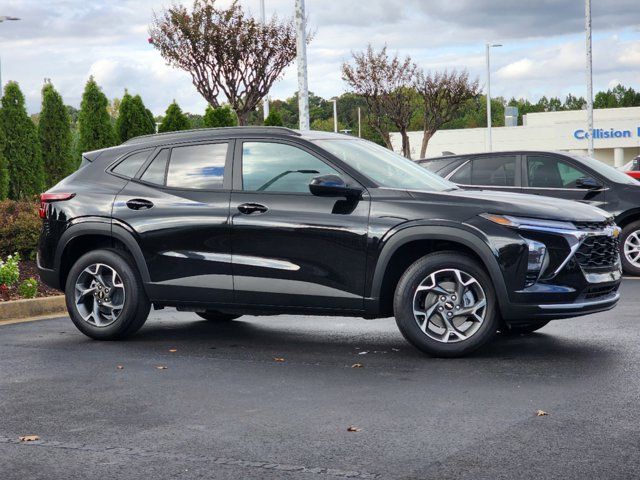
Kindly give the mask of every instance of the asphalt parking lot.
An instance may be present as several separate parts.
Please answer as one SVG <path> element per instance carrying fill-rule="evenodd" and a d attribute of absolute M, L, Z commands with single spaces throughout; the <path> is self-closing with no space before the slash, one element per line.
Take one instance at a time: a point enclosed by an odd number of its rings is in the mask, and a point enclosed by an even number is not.
<path fill-rule="evenodd" d="M 322 317 L 246 317 L 226 325 L 209 324 L 192 314 L 170 310 L 155 312 L 137 337 L 121 342 L 95 342 L 79 334 L 67 318 L 0 326 L 0 479 L 168 478 L 277 479 L 367 478 L 439 479 L 590 478 L 638 478 L 640 470 L 640 366 L 640 280 L 624 280 L 621 304 L 612 312 L 552 323 L 536 334 L 511 338 L 502 337 L 470 358 L 447 360 L 427 358 L 404 342 L 392 319 L 374 320 Z M 22 444 L 18 437 L 33 434 L 41 440 Z M 549 415 L 536 416 L 539 408 Z"/>

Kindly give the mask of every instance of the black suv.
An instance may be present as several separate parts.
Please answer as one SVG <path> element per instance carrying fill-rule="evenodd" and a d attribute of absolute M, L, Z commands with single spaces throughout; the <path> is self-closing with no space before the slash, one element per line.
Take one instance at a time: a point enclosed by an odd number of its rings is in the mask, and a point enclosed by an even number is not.
<path fill-rule="evenodd" d="M 446 156 L 416 161 L 422 166 L 466 189 L 497 190 L 548 196 L 578 201 L 599 207 L 613 214 L 615 221 L 622 229 L 619 245 L 623 269 L 627 274 L 640 275 L 640 183 L 628 175 L 593 158 L 566 153 L 542 151 L 511 151 L 507 152 Z"/>
<path fill-rule="evenodd" d="M 540 197 L 466 191 L 394 153 L 369 142 L 338 134 L 247 127 L 189 131 L 134 138 L 119 146 L 85 154 L 82 167 L 41 197 L 42 232 L 38 260 L 41 277 L 50 286 L 65 290 L 69 315 L 80 331 L 95 339 L 119 339 L 140 329 L 151 308 L 173 306 L 212 321 L 229 321 L 243 314 L 302 314 L 359 316 L 369 318 L 394 316 L 405 338 L 424 352 L 441 356 L 460 356 L 487 342 L 498 331 L 530 332 L 553 320 L 611 309 L 617 302 L 621 273 L 617 248 L 617 229 L 611 216 L 592 206 Z"/>

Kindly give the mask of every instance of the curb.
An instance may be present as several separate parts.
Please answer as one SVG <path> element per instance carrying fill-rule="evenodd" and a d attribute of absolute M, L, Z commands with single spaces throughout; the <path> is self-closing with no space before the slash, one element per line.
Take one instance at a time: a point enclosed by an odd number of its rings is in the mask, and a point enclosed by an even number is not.
<path fill-rule="evenodd" d="M 67 313 L 64 294 L 58 296 L 34 298 L 3 302 L 0 302 L 0 325 L 32 320 L 39 320 L 67 315 Z"/>

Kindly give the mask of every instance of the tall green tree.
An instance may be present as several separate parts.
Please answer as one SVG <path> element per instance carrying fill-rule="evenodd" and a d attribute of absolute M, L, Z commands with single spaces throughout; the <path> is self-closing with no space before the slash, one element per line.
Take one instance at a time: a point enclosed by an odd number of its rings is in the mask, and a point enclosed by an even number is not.
<path fill-rule="evenodd" d="M 75 170 L 72 154 L 72 140 L 70 115 L 60 95 L 51 83 L 46 83 L 42 90 L 42 106 L 38 126 L 38 133 L 43 161 L 46 188 L 54 185 Z"/>
<path fill-rule="evenodd" d="M 3 125 L 2 127 L 1 114 L 0 116 L 0 200 L 4 200 L 8 197 L 9 187 L 9 175 L 8 166 L 5 158 L 3 153 L 5 148 L 6 140 Z"/>
<path fill-rule="evenodd" d="M 8 166 L 9 178 L 9 198 L 16 199 L 25 199 L 42 192 L 44 188 L 44 171 L 37 129 L 26 112 L 24 96 L 16 82 L 9 82 L 5 88 L 0 113 L 6 138 L 4 153 Z"/>
<path fill-rule="evenodd" d="M 78 144 L 78 149 L 79 153 L 95 150 L 112 146 L 116 144 L 116 138 L 107 108 L 109 104 L 108 100 L 95 81 L 93 77 L 90 77 L 85 87 L 81 103 L 81 107 L 78 117 L 78 129 L 79 133 Z M 81 158 L 78 156 L 77 161 Z"/>
<path fill-rule="evenodd" d="M 188 119 L 174 99 L 167 109 L 158 130 L 161 133 L 175 131 L 190 129 L 190 123 Z"/>
<path fill-rule="evenodd" d="M 264 126 L 284 126 L 282 117 L 278 111 L 272 110 L 264 121 Z M 325 120 L 317 120 L 312 123 L 316 126 L 316 122 L 321 122 Z M 324 128 L 316 128 L 312 125 L 312 129 L 324 130 Z"/>
<path fill-rule="evenodd" d="M 142 135 L 150 134 L 155 132 L 155 123 L 139 95 L 132 96 L 126 91 L 119 104 L 119 110 L 115 125 L 116 132 L 121 143 L 131 138 Z"/>
<path fill-rule="evenodd" d="M 214 108 L 208 105 L 205 111 L 203 119 L 204 126 L 209 128 L 226 127 L 236 126 L 238 123 L 236 115 L 230 107 L 226 105 L 220 107 Z"/>

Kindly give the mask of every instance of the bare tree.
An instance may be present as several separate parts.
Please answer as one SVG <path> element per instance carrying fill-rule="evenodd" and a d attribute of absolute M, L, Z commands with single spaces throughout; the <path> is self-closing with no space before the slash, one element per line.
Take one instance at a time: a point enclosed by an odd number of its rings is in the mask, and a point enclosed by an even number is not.
<path fill-rule="evenodd" d="M 392 57 L 388 56 L 386 45 L 381 51 L 375 52 L 370 44 L 364 52 L 353 53 L 354 66 L 345 62 L 342 68 L 343 78 L 356 93 L 364 97 L 368 107 L 368 123 L 383 139 L 387 148 L 392 149 L 389 131 L 391 125 L 395 126 L 401 134 L 403 155 L 410 159 L 410 143 L 407 131 L 412 117 L 416 110 L 415 91 L 411 88 L 415 81 L 417 67 L 408 55 L 403 61 L 396 55 Z"/>
<path fill-rule="evenodd" d="M 236 0 L 227 8 L 218 8 L 215 0 L 194 0 L 191 12 L 183 5 L 174 5 L 164 10 L 160 16 L 154 14 L 154 20 L 149 28 L 151 42 L 169 65 L 185 70 L 191 74 L 194 86 L 210 105 L 216 108 L 220 106 L 219 95 L 223 94 L 237 115 L 240 125 L 246 125 L 248 115 L 267 94 L 275 81 L 281 76 L 282 72 L 296 57 L 296 33 L 292 19 L 281 21 L 275 16 L 264 24 L 246 14 Z"/>
<path fill-rule="evenodd" d="M 455 71 L 449 72 L 440 72 L 425 74 L 421 70 L 416 77 L 415 88 L 422 99 L 424 111 L 423 126 L 423 136 L 420 154 L 421 159 L 425 157 L 429 140 L 442 125 L 452 120 L 461 109 L 465 102 L 479 94 L 479 80 L 470 81 L 468 71 L 463 71 L 459 73 Z"/>

